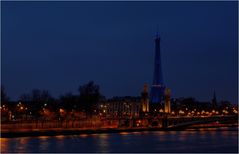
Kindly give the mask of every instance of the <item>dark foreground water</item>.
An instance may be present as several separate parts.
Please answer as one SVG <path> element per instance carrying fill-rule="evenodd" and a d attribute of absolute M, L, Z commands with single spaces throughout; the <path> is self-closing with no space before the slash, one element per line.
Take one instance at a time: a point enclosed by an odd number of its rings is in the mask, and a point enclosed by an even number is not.
<path fill-rule="evenodd" d="M 233 128 L 235 130 L 231 130 L 232 128 L 212 128 L 210 129 L 205 129 L 181 131 L 168 131 L 146 132 L 120 133 L 83 135 L 63 136 L 47 137 L 49 136 L 35 137 L 9 138 L 1 138 L 1 152 L 67 152 L 65 153 L 74 152 L 146 152 L 191 152 L 221 152 L 225 153 L 232 152 L 237 152 L 238 138 L 238 133 L 237 128 Z"/>

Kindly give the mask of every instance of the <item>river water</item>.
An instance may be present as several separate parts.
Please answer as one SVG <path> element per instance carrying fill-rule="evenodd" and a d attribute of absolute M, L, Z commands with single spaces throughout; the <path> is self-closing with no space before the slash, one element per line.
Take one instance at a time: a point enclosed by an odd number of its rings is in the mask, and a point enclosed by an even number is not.
<path fill-rule="evenodd" d="M 178 131 L 174 131 L 134 132 L 128 133 L 124 132 L 120 133 L 100 134 L 95 134 L 87 135 L 87 134 L 67 136 L 60 136 L 50 137 L 46 136 L 38 137 L 5 138 L 1 138 L 1 152 L 31 152 L 29 153 L 38 152 L 63 152 L 67 153 L 72 152 L 126 152 L 130 153 L 133 152 L 142 152 L 146 153 L 151 152 L 172 152 L 170 153 L 179 152 L 191 152 L 189 153 L 198 152 L 221 152 L 225 153 L 238 151 L 238 128 L 204 128 L 202 129 L 194 130 Z"/>

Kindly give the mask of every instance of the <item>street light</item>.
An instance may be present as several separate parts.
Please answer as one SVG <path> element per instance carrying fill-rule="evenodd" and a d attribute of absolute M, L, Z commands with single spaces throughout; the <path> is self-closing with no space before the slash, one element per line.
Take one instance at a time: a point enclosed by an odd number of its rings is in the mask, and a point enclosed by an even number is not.
<path fill-rule="evenodd" d="M 185 112 L 181 110 L 179 110 L 179 114 L 184 114 Z"/>
<path fill-rule="evenodd" d="M 60 108 L 59 111 L 61 113 L 65 112 L 64 111 L 64 110 Z M 43 107 L 43 109 L 44 109 L 44 108 Z"/>

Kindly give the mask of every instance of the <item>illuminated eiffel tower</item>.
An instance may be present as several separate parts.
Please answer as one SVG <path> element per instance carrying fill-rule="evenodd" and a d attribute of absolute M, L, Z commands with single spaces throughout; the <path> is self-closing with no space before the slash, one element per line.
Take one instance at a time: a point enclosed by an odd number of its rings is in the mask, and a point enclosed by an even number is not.
<path fill-rule="evenodd" d="M 161 66 L 161 62 L 160 47 L 160 38 L 158 34 L 157 33 L 155 40 L 155 53 L 154 66 L 154 70 L 153 83 L 151 89 L 150 97 L 151 99 L 150 101 L 153 103 L 161 103 L 164 98 L 165 85 L 164 87 L 163 83 L 162 70 Z"/>

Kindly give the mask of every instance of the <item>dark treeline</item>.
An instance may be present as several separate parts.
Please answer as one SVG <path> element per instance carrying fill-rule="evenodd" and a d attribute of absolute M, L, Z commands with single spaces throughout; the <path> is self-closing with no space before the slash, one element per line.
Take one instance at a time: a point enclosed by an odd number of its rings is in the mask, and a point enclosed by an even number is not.
<path fill-rule="evenodd" d="M 71 112 L 75 111 L 82 112 L 86 113 L 87 116 L 91 116 L 94 111 L 96 112 L 97 108 L 97 102 L 105 98 L 100 92 L 100 87 L 92 81 L 89 82 L 83 85 L 79 86 L 78 90 L 79 94 L 78 95 L 74 95 L 71 93 L 67 93 L 62 95 L 58 98 L 56 98 L 52 97 L 48 90 L 33 89 L 30 93 L 28 93 L 22 94 L 17 102 L 12 102 L 8 96 L 7 95 L 4 86 L 1 86 L 1 106 L 5 107 L 4 109 L 7 111 L 11 111 L 17 115 L 19 112 L 19 114 L 23 112 L 27 114 L 31 114 L 32 117 L 37 118 L 41 117 L 46 111 L 57 113 L 62 109 L 65 112 Z M 54 115 L 57 117 L 60 115 Z"/>

